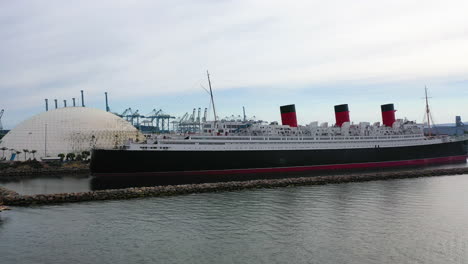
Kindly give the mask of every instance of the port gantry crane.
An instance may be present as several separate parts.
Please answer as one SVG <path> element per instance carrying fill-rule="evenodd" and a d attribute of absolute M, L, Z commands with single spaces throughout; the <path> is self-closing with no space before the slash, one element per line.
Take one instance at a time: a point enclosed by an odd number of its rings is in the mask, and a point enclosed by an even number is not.
<path fill-rule="evenodd" d="M 138 110 L 137 109 L 134 113 L 133 110 L 131 108 L 125 109 L 123 113 L 117 115 L 123 118 L 129 122 L 133 125 L 138 127 L 139 125 L 139 117 L 141 117 L 138 112 Z M 134 118 L 137 118 L 137 122 L 135 125 L 134 121 Z"/>
<path fill-rule="evenodd" d="M 145 116 L 141 116 L 146 119 L 144 122 L 157 131 L 154 132 L 169 132 L 170 128 L 170 119 L 174 119 L 176 118 L 168 114 L 164 113 L 162 109 L 157 110 L 153 109 L 152 111 Z"/>
<path fill-rule="evenodd" d="M 154 109 L 146 115 L 140 115 L 139 110 L 133 111 L 132 108 L 128 108 L 120 114 L 116 113 L 115 114 L 120 117 L 131 123 L 131 124 L 144 132 L 152 132 L 165 133 L 169 132 L 170 128 L 170 119 L 175 119 L 175 117 L 165 113 L 160 109 L 158 110 Z"/>
<path fill-rule="evenodd" d="M 4 110 L 3 108 L 0 112 L 0 131 L 4 130 L 3 129 L 2 122 L 1 121 L 4 111 Z"/>
<path fill-rule="evenodd" d="M 177 130 L 178 132 L 187 133 L 195 133 L 201 131 L 202 124 L 206 121 L 206 107 L 205 110 L 205 117 L 201 117 L 201 108 L 195 109 L 197 108 L 193 108 L 193 111 L 191 115 L 187 112 L 173 124 L 177 124 Z"/>

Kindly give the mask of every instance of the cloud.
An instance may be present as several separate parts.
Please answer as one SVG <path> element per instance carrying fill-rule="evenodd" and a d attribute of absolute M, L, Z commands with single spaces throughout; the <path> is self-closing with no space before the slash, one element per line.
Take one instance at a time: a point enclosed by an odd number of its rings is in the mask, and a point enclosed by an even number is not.
<path fill-rule="evenodd" d="M 382 86 L 394 82 L 424 83 L 444 80 L 448 83 L 465 79 L 468 63 L 468 15 L 468 1 L 417 1 L 413 0 L 379 1 L 361 0 L 349 2 L 336 0 L 326 1 L 170 1 L 89 1 L 30 1 L 21 0 L 0 2 L 0 77 L 1 107 L 13 112 L 20 111 L 26 107 L 40 109 L 44 98 L 70 98 L 83 89 L 91 98 L 109 90 L 113 99 L 120 102 L 133 98 L 179 95 L 200 90 L 200 83 L 205 82 L 204 70 L 211 69 L 217 90 L 246 88 L 270 91 L 277 89 L 316 89 L 327 86 L 331 95 L 340 89 L 339 85 L 356 84 Z M 21 115 L 12 116 L 16 118 L 25 118 Z"/>

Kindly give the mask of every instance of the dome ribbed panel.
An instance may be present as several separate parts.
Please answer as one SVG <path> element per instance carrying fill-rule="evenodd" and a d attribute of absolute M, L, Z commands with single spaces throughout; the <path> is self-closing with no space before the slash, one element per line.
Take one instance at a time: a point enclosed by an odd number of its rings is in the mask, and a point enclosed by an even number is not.
<path fill-rule="evenodd" d="M 90 151 L 93 147 L 104 148 L 112 148 L 123 143 L 129 139 L 143 139 L 143 135 L 127 121 L 111 113 L 98 109 L 83 107 L 69 107 L 51 110 L 37 115 L 21 123 L 7 134 L 2 140 L 0 147 L 6 147 L 10 150 L 4 152 L 8 159 L 12 149 L 23 152 L 24 148 L 29 151 L 36 150 L 35 157 L 38 158 L 46 156 L 45 155 L 53 157 L 61 153 L 67 154 L 71 152 L 77 154 L 83 151 Z M 24 160 L 24 154 L 20 153 L 17 160 Z"/>

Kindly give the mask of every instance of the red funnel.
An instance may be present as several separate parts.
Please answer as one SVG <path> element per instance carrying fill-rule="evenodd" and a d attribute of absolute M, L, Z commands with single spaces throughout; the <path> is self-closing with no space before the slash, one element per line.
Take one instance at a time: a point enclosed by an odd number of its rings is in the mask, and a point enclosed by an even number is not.
<path fill-rule="evenodd" d="M 396 119 L 395 118 L 395 114 L 396 110 L 394 110 L 394 105 L 392 104 L 384 104 L 386 105 L 381 105 L 382 118 L 384 126 L 392 127 Z"/>
<path fill-rule="evenodd" d="M 296 116 L 295 105 L 293 104 L 289 105 L 282 106 L 280 107 L 282 123 L 284 125 L 288 125 L 291 127 L 297 127 L 297 120 Z"/>
<path fill-rule="evenodd" d="M 336 125 L 341 127 L 344 122 L 350 122 L 348 105 L 347 104 L 344 104 L 340 105 L 336 105 L 334 106 L 336 122 Z"/>

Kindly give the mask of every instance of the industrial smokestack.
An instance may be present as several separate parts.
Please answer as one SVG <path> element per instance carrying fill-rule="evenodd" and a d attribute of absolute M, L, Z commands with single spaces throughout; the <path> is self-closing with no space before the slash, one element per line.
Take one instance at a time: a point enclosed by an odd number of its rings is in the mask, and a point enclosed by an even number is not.
<path fill-rule="evenodd" d="M 341 127 L 344 122 L 350 122 L 349 113 L 348 104 L 344 104 L 340 105 L 334 105 L 336 124 L 337 126 Z"/>
<path fill-rule="evenodd" d="M 396 110 L 394 110 L 394 105 L 392 104 L 384 104 L 386 105 L 381 105 L 381 110 L 383 123 L 385 126 L 392 127 L 394 122 L 395 122 L 395 114 Z"/>
<path fill-rule="evenodd" d="M 47 112 L 48 110 L 48 99 L 45 99 L 45 108 Z"/>
<path fill-rule="evenodd" d="M 297 127 L 297 120 L 295 106 L 296 105 L 293 104 L 289 105 L 281 106 L 280 108 L 282 123 L 284 125 L 288 125 L 291 127 Z"/>
<path fill-rule="evenodd" d="M 243 120 L 245 123 L 246 119 L 245 107 L 243 105 Z"/>
<path fill-rule="evenodd" d="M 76 98 L 72 98 L 73 103 L 73 107 L 75 107 L 76 106 L 75 99 Z"/>
<path fill-rule="evenodd" d="M 64 107 L 67 107 L 67 103 L 66 100 L 63 100 L 64 104 Z"/>
<path fill-rule="evenodd" d="M 105 99 L 106 107 L 106 111 L 109 112 L 110 108 L 109 110 L 108 101 L 108 96 L 106 91 L 105 93 Z"/>
<path fill-rule="evenodd" d="M 82 89 L 81 92 L 81 99 L 82 107 L 85 107 L 84 100 L 84 93 Z"/>
<path fill-rule="evenodd" d="M 58 107 L 58 104 L 57 99 L 54 99 L 55 103 L 55 109 L 59 108 Z"/>

